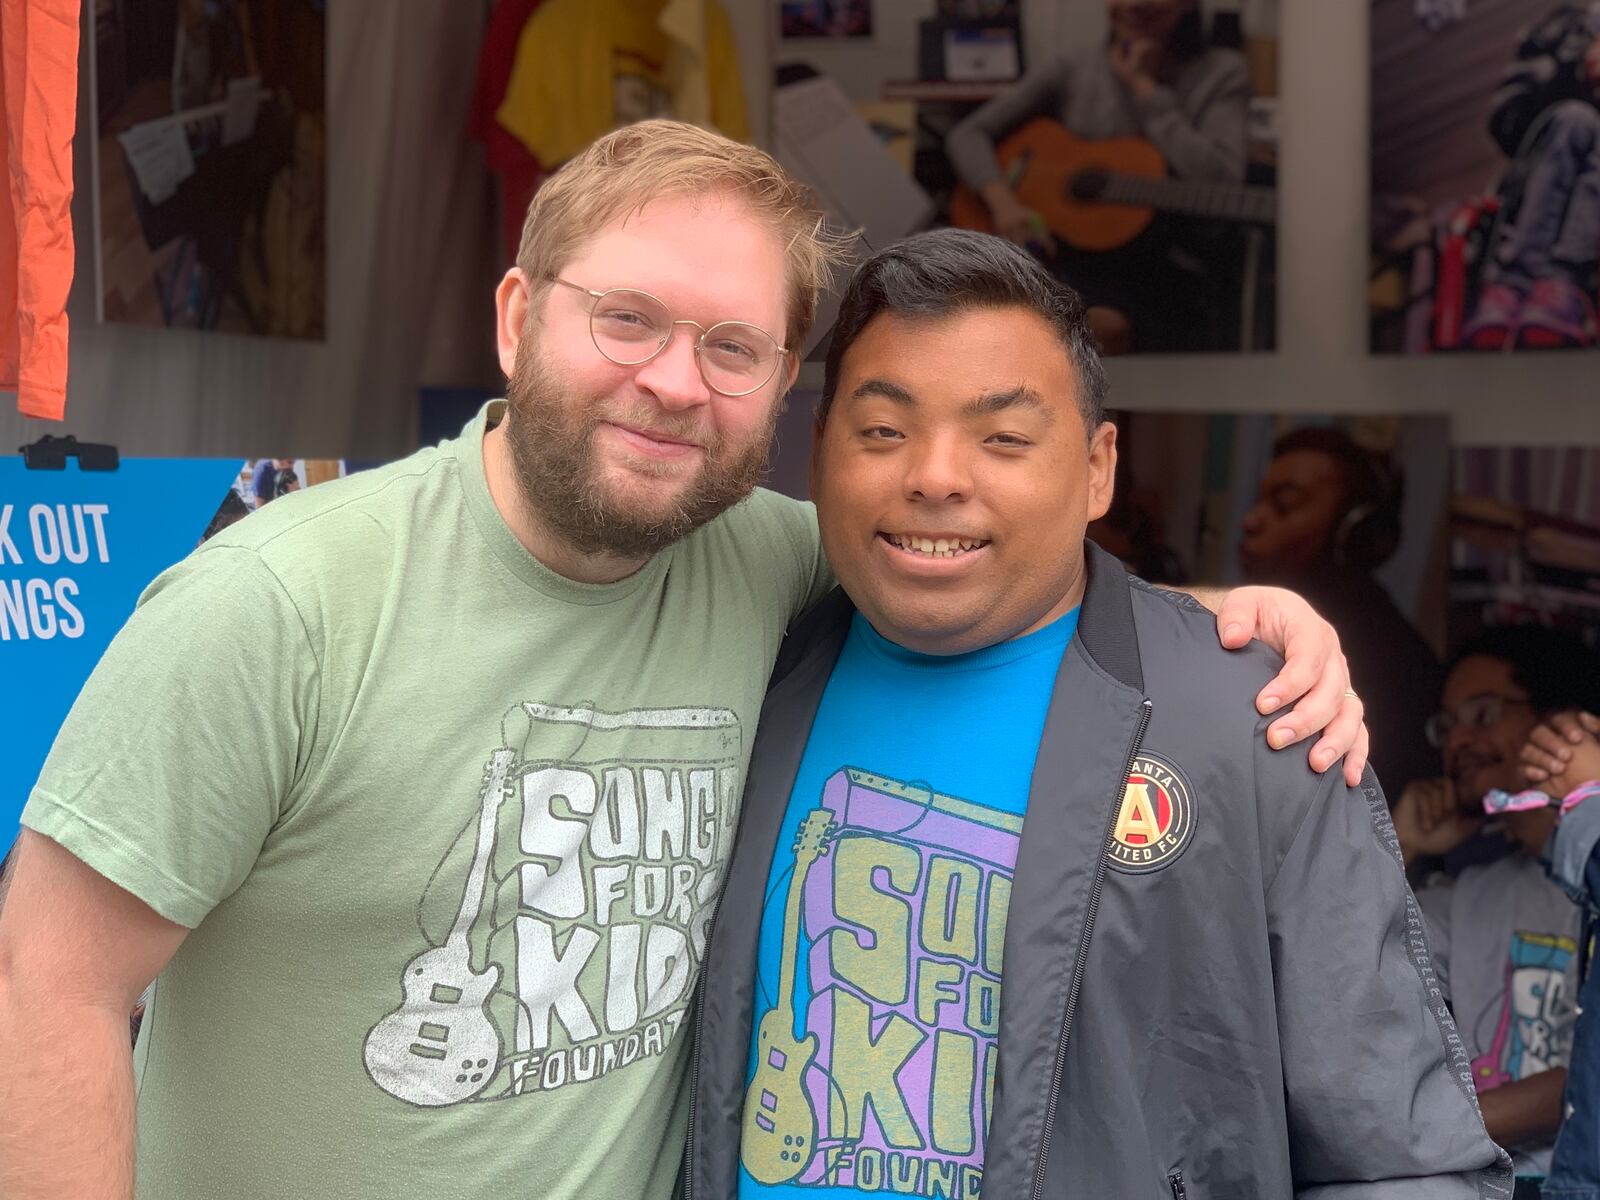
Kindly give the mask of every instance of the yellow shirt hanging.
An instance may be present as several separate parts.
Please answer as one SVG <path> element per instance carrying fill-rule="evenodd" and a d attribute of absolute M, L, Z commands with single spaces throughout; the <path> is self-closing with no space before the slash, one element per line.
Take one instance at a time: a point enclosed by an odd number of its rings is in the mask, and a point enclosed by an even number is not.
<path fill-rule="evenodd" d="M 615 127 L 653 117 L 672 116 L 710 126 L 735 139 L 748 141 L 750 135 L 731 22 L 718 0 L 546 0 L 528 21 L 519 38 L 512 75 L 496 119 L 547 168 L 557 167 L 594 139 Z"/>

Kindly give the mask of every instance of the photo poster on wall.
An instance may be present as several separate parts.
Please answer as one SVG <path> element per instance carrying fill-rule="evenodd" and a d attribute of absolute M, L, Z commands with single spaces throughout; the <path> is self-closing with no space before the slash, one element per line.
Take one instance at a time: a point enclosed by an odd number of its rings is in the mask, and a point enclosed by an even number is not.
<path fill-rule="evenodd" d="M 1371 0 L 1371 187 L 1369 303 L 1372 349 L 1377 354 L 1494 353 L 1593 348 L 1596 344 L 1597 261 L 1600 255 L 1600 3 L 1587 0 Z"/>
<path fill-rule="evenodd" d="M 323 341 L 327 313 L 326 0 L 123 0 L 96 7 L 90 51 L 93 103 L 95 238 L 99 319 L 108 322 Z"/>
<path fill-rule="evenodd" d="M 871 38 L 873 31 L 873 0 L 779 0 L 780 34 L 785 39 L 815 38 L 844 39 Z"/>
<path fill-rule="evenodd" d="M 871 42 L 779 41 L 773 112 L 780 160 L 815 187 L 842 226 L 862 229 L 867 252 L 920 228 L 949 225 L 1000 233 L 1024 246 L 1085 298 L 1106 354 L 1269 351 L 1276 343 L 1278 0 L 1217 0 L 1209 3 L 1136 5 L 1100 0 L 1058 5 L 978 0 L 921 0 L 878 7 Z"/>
<path fill-rule="evenodd" d="M 1432 416 L 1331 417 L 1312 414 L 1118 413 L 1118 459 L 1115 495 L 1109 513 L 1089 527 L 1088 536 L 1150 582 L 1184 585 L 1272 584 L 1290 587 L 1304 597 L 1339 630 L 1356 689 L 1367 703 L 1369 726 L 1384 731 L 1373 756 L 1387 794 L 1392 798 L 1407 780 L 1437 774 L 1437 758 L 1426 740 L 1423 726 L 1436 706 L 1446 629 L 1445 542 L 1450 486 L 1449 419 Z"/>
<path fill-rule="evenodd" d="M 1471 446 L 1452 451 L 1453 493 L 1450 512 L 1449 631 L 1452 648 L 1491 626 L 1534 622 L 1567 632 L 1593 650 L 1600 651 L 1600 447 Z"/>
<path fill-rule="evenodd" d="M 21 811 L 64 719 L 99 659 L 133 611 L 140 594 L 162 571 L 268 502 L 347 473 L 352 466 L 340 460 L 123 458 L 115 471 L 86 471 L 70 461 L 65 470 L 27 469 L 21 457 L 0 457 L 0 681 L 0 727 L 6 731 L 6 753 L 0 756 L 0 855 L 13 845 Z"/>
<path fill-rule="evenodd" d="M 1499 773 L 1503 755 L 1478 753 L 1505 740 L 1505 730 L 1519 743 L 1545 707 L 1600 712 L 1600 446 L 1485 446 L 1454 448 L 1449 531 L 1449 648 L 1451 659 L 1469 664 L 1451 678 L 1450 711 L 1457 722 L 1496 726 L 1486 736 L 1452 740 L 1461 752 L 1451 756 L 1459 773 Z M 1492 677 L 1476 659 L 1479 653 L 1515 663 L 1508 676 Z M 1568 779 L 1555 788 L 1546 783 L 1539 789 L 1561 795 L 1581 779 Z M 1537 708 L 1520 703 L 1522 695 L 1537 701 Z M 1456 777 L 1457 789 L 1474 785 Z"/>

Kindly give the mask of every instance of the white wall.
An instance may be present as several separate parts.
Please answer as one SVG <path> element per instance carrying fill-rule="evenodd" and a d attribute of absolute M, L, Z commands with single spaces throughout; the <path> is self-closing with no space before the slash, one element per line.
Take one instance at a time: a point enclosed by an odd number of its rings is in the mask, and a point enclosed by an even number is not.
<path fill-rule="evenodd" d="M 1127 358 L 1110 363 L 1113 404 L 1132 409 L 1263 410 L 1438 412 L 1453 415 L 1455 441 L 1465 444 L 1600 444 L 1600 352 L 1421 358 L 1372 357 L 1367 352 L 1368 5 L 1362 0 L 1283 0 L 1281 19 L 1282 104 L 1279 351 L 1272 355 Z M 1096 0 L 1072 0 L 1071 17 L 1096 7 Z M 822 371 L 808 367 L 802 381 L 820 388 Z M 894 0 L 879 0 L 880 12 Z"/>

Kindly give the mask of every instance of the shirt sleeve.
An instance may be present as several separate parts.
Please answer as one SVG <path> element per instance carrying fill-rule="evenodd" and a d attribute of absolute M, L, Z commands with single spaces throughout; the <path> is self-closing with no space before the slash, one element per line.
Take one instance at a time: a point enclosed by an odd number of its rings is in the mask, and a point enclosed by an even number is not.
<path fill-rule="evenodd" d="M 1562 815 L 1554 836 L 1549 869 L 1550 878 L 1575 902 L 1592 910 L 1600 909 L 1600 895 L 1591 886 L 1600 846 L 1600 797 L 1591 797 Z"/>
<path fill-rule="evenodd" d="M 1510 1194 L 1510 1161 L 1487 1135 L 1478 1109 L 1465 1051 L 1429 961 L 1423 916 L 1405 880 L 1399 849 L 1381 792 L 1370 769 L 1360 789 L 1347 788 L 1336 771 L 1310 780 L 1303 762 L 1271 758 L 1262 736 L 1257 754 L 1258 804 L 1304 813 L 1266 892 L 1295 1195 L 1306 1200 L 1415 1200 Z"/>
<path fill-rule="evenodd" d="M 996 155 L 996 143 L 1031 118 L 1041 116 L 1059 117 L 1062 111 L 1070 66 L 1067 58 L 1057 57 L 1026 74 L 1013 88 L 987 102 L 953 128 L 945 139 L 946 154 L 958 177 L 971 189 L 978 191 L 1000 177 L 1000 167 Z"/>
<path fill-rule="evenodd" d="M 54 841 L 167 918 L 192 929 L 246 878 L 267 835 L 293 804 L 314 728 L 320 672 L 305 623 L 280 581 L 252 548 L 212 544 L 156 579 L 92 673 L 61 729 L 22 815 L 23 824 Z"/>

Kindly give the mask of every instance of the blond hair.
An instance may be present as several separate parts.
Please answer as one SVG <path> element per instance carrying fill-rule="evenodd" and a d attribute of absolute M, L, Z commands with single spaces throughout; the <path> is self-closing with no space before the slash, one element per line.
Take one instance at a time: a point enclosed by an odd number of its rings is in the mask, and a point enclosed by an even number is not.
<path fill-rule="evenodd" d="M 546 181 L 536 193 L 525 219 L 516 263 L 539 293 L 573 256 L 583 241 L 616 219 L 662 197 L 732 193 L 777 232 L 784 242 L 787 303 L 786 347 L 798 357 L 814 322 L 819 295 L 831 286 L 834 269 L 843 263 L 854 236 L 831 233 L 810 189 L 789 176 L 773 157 L 761 150 L 686 123 L 658 118 L 626 126 L 598 139 Z"/>

